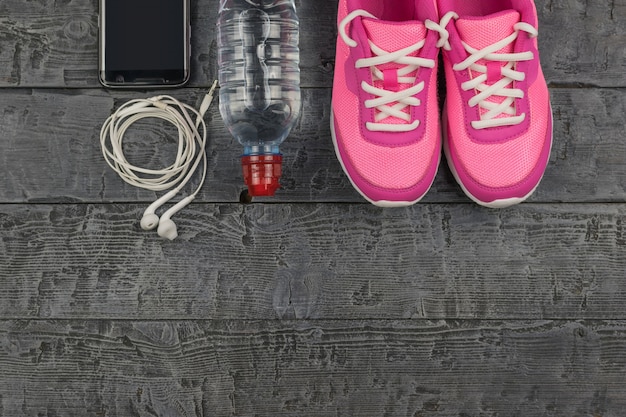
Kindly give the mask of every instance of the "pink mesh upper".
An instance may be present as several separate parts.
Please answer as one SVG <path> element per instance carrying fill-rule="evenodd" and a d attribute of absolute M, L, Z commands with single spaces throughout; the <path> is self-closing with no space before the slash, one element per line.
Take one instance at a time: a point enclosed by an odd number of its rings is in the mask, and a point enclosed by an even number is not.
<path fill-rule="evenodd" d="M 472 16 L 459 18 L 456 22 L 457 29 L 463 41 L 477 49 L 481 49 L 505 38 L 514 32 L 513 26 L 520 21 L 520 13 L 514 10 L 507 10 L 483 17 L 478 17 Z M 503 53 L 512 51 L 512 43 L 507 48 L 500 50 L 499 53 Z"/>
<path fill-rule="evenodd" d="M 462 40 L 470 46 L 479 50 L 489 46 L 511 35 L 514 31 L 514 25 L 519 22 L 520 16 L 519 12 L 512 10 L 507 10 L 483 18 L 479 17 L 473 17 L 459 18 L 456 22 L 457 29 Z M 501 68 L 505 66 L 506 62 L 480 60 L 476 63 L 490 67 L 490 71 L 494 71 L 494 66 Z M 514 42 L 496 52 L 500 54 L 513 52 Z M 493 95 L 487 101 L 496 103 L 500 103 L 506 99 L 501 96 Z M 496 80 L 491 80 L 484 84 L 490 85 L 500 80 L 500 75 Z M 499 118 L 509 117 L 505 113 L 495 117 Z M 481 115 L 488 111 L 481 108 Z M 514 82 L 510 88 L 515 88 Z M 473 77 L 481 74 L 472 74 Z"/>
<path fill-rule="evenodd" d="M 394 22 L 382 21 L 375 19 L 363 19 L 363 24 L 370 40 L 378 47 L 388 52 L 392 52 L 398 50 L 408 47 L 424 39 L 426 35 L 426 27 L 420 22 Z M 391 90 L 385 87 L 385 80 L 378 80 L 373 83 L 376 88 L 388 89 L 390 91 L 403 91 L 413 86 L 409 84 L 401 84 L 393 85 Z M 389 63 L 376 67 L 382 71 L 389 71 L 388 77 L 398 73 L 396 70 L 405 66 L 401 64 Z M 407 122 L 401 119 L 393 117 L 388 117 L 381 123 L 392 124 L 407 124 Z M 416 77 L 417 70 L 405 75 L 408 77 Z M 410 107 L 406 107 L 403 112 L 409 115 Z M 418 56 L 420 51 L 416 51 L 408 56 Z M 393 102 L 388 106 L 394 106 L 397 102 Z"/>
<path fill-rule="evenodd" d="M 503 10 L 518 10 L 523 16 L 532 17 L 532 21 L 524 19 L 524 20 L 534 25 L 536 22 L 536 14 L 533 0 L 438 0 L 437 2 L 440 15 L 442 16 L 450 11 L 455 11 L 460 17 L 477 16 L 485 16 L 499 12 Z"/>
<path fill-rule="evenodd" d="M 539 160 L 546 142 L 549 116 L 549 102 L 543 98 L 545 91 L 538 81 L 532 85 L 529 90 L 531 114 L 526 117 L 533 117 L 527 132 L 518 138 L 500 143 L 485 143 L 473 141 L 465 133 L 465 121 L 463 117 L 463 113 L 453 112 L 448 113 L 449 133 L 453 138 L 450 144 L 461 163 L 463 169 L 476 183 L 486 187 L 497 188 L 511 187 L 523 181 L 536 166 Z M 449 91 L 447 100 L 455 100 L 458 104 L 459 95 Z"/>
<path fill-rule="evenodd" d="M 426 127 L 423 137 L 416 137 L 414 132 L 397 134 L 413 136 L 406 146 L 383 146 L 364 139 L 365 122 L 360 117 L 360 97 L 350 90 L 347 77 L 354 77 L 356 73 L 349 59 L 351 49 L 339 38 L 337 42 L 336 66 L 333 90 L 333 111 L 335 135 L 339 154 L 348 175 L 361 192 L 368 189 L 384 190 L 385 199 L 393 200 L 393 194 L 398 193 L 398 200 L 406 198 L 406 190 L 411 189 L 423 194 L 428 189 L 436 171 L 440 148 L 439 119 L 437 100 L 436 75 L 425 79 L 428 93 L 421 93 L 422 106 L 426 106 L 426 120 L 419 121 Z M 392 3 L 378 0 L 339 0 L 338 22 L 355 9 L 364 9 L 377 16 L 380 20 L 363 18 L 362 23 L 367 35 L 377 46 L 390 52 L 415 44 L 425 37 L 427 32 L 422 22 L 412 20 L 416 3 L 428 4 L 424 9 L 435 12 L 434 0 L 418 2 L 414 0 L 396 0 Z M 388 64 L 378 67 L 382 70 L 398 68 L 405 65 Z M 437 50 L 433 47 L 428 50 L 428 58 L 436 60 Z M 400 119 L 387 118 L 381 123 L 399 123 Z M 378 81 L 374 86 L 381 87 L 385 81 Z M 406 89 L 410 85 L 399 85 L 399 89 Z M 425 50 L 420 50 L 419 55 L 424 56 Z M 426 74 L 436 74 L 436 69 Z M 430 19 L 438 20 L 436 15 Z"/>
<path fill-rule="evenodd" d="M 453 63 L 446 62 L 448 125 L 449 148 L 454 160 L 456 170 L 464 185 L 474 196 L 486 188 L 501 189 L 501 198 L 521 197 L 518 188 L 520 184 L 539 180 L 540 175 L 535 178 L 538 165 L 544 161 L 551 142 L 551 130 L 549 97 L 546 84 L 539 66 L 538 55 L 529 63 L 528 68 L 536 68 L 536 79 L 531 79 L 526 96 L 529 107 L 524 124 L 525 130 L 514 137 L 507 137 L 507 128 L 490 128 L 484 133 L 492 136 L 495 140 L 487 141 L 475 140 L 470 134 L 472 129 L 468 122 L 468 118 L 472 111 L 462 96 L 460 86 L 455 83 L 455 73 L 452 68 Z M 458 4 L 462 10 L 456 11 L 462 15 L 471 15 L 460 18 L 454 23 L 461 39 L 474 48 L 480 49 L 499 41 L 513 33 L 513 25 L 519 21 L 522 15 L 535 10 L 531 0 L 467 2 L 452 0 L 440 0 L 439 5 L 444 9 Z M 479 6 L 493 14 L 486 16 L 480 16 Z M 519 6 L 514 11 L 501 9 L 512 5 Z M 512 52 L 514 44 L 499 53 Z"/>
<path fill-rule="evenodd" d="M 382 21 L 377 19 L 363 18 L 363 24 L 369 37 L 377 46 L 388 51 L 394 51 L 408 47 L 416 43 L 425 38 L 427 30 L 422 22 L 416 21 L 391 22 L 387 21 Z"/>
<path fill-rule="evenodd" d="M 342 100 L 333 100 L 335 117 L 342 120 L 337 124 L 343 147 L 349 160 L 343 162 L 352 164 L 362 177 L 375 186 L 387 189 L 403 189 L 411 187 L 420 181 L 427 173 L 435 152 L 440 147 L 439 126 L 439 119 L 436 92 L 436 77 L 431 77 L 428 102 L 434 104 L 428 105 L 427 116 L 427 132 L 422 140 L 410 146 L 396 147 L 387 147 L 376 145 L 364 140 L 359 133 L 359 126 L 363 125 L 359 118 L 359 114 L 354 109 L 358 103 L 355 97 L 349 100 L 347 96 Z"/>

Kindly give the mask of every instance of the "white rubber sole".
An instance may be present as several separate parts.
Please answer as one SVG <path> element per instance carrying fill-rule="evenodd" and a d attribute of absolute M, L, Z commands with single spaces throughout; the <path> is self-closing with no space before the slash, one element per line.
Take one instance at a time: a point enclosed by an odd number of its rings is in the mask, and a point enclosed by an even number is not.
<path fill-rule="evenodd" d="M 426 192 L 419 198 L 413 201 L 394 201 L 382 200 L 374 201 L 362 192 L 358 186 L 354 182 L 350 176 L 343 161 L 338 147 L 334 125 L 334 113 L 332 110 L 332 105 L 331 103 L 330 124 L 331 134 L 336 155 L 346 176 L 349 180 L 355 190 L 366 200 L 373 205 L 384 208 L 398 208 L 411 206 L 421 201 L 425 195 L 432 186 L 436 177 L 436 174 L 433 178 Z M 439 152 L 439 157 L 436 165 L 439 166 L 441 159 L 441 152 Z"/>

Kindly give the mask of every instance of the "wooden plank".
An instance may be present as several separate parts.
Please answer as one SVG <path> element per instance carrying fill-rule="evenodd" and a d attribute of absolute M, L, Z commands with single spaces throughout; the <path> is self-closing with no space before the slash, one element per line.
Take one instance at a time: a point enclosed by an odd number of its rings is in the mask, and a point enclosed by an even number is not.
<path fill-rule="evenodd" d="M 126 185 L 105 163 L 100 151 L 99 132 L 102 122 L 122 103 L 138 95 L 131 92 L 111 92 L 91 90 L 10 89 L 0 94 L 0 175 L 4 178 L 0 188 L 0 202 L 38 202 L 53 203 L 74 201 L 89 202 L 147 202 L 155 198 L 155 194 Z M 531 202 L 621 202 L 626 200 L 626 145 L 622 133 L 626 120 L 626 90 L 594 89 L 552 89 L 552 98 L 555 118 L 553 154 L 544 179 Z M 303 117 L 283 146 L 284 164 L 283 188 L 271 202 L 363 202 L 342 171 L 335 155 L 329 130 L 330 89 L 305 89 Z M 237 202 L 243 188 L 239 158 L 242 148 L 228 133 L 214 104 L 206 119 L 210 124 L 208 181 L 198 199 L 204 202 Z M 126 139 L 128 158 L 137 164 L 154 168 L 170 165 L 175 151 L 174 133 L 164 124 L 146 122 L 130 130 Z M 468 202 L 443 162 L 437 178 L 424 202 Z M 175 95 L 187 104 L 198 105 L 205 89 L 187 89 Z"/>
<path fill-rule="evenodd" d="M 559 322 L 423 321 L 333 321 L 311 322 L 180 321 L 156 322 L 82 321 L 26 321 L 0 322 L 0 416 L 18 417 L 39 415 L 86 416 L 303 416 L 505 416 L 621 416 L 626 403 L 624 388 L 626 381 L 626 322 L 618 321 Z"/>
<path fill-rule="evenodd" d="M 626 299 L 626 205 L 523 205 L 502 211 L 490 210 L 471 205 L 420 205 L 404 209 L 386 210 L 367 205 L 193 205 L 175 217 L 180 236 L 175 242 L 165 241 L 152 232 L 142 231 L 138 225 L 145 205 L 0 205 L 0 318 L 12 318 L 213 319 L 373 319 L 425 318 L 536 319 L 623 318 Z"/>
<path fill-rule="evenodd" d="M 576 84 L 582 86 L 601 86 L 606 87 L 614 85 L 623 86 L 626 74 L 624 70 L 626 55 L 626 5 L 623 1 L 605 0 L 597 2 L 592 6 L 590 1 L 570 0 L 540 0 L 535 2 L 539 16 L 539 44 L 542 65 L 548 84 Z"/>
<path fill-rule="evenodd" d="M 97 75 L 98 37 L 97 1 L 89 0 L 72 0 L 71 7 L 59 6 L 58 2 L 26 2 L 19 0 L 4 0 L 0 9 L 0 54 L 0 86 L 98 87 Z M 626 87 L 626 75 L 624 71 L 624 46 L 626 42 L 626 5 L 612 0 L 587 1 L 571 0 L 536 1 L 540 20 L 542 64 L 549 82 L 555 84 L 578 84 L 611 87 Z M 335 53 L 337 0 L 318 0 L 314 1 L 296 1 L 301 23 L 301 55 L 302 85 L 306 87 L 331 87 Z M 192 86 L 208 86 L 216 76 L 217 64 L 215 25 L 218 7 L 217 0 L 192 2 Z"/>
<path fill-rule="evenodd" d="M 98 134 L 102 121 L 125 100 L 154 93 L 106 91 L 97 82 L 97 0 L 41 1 L 0 0 L 0 339 L 0 417 L 63 416 L 294 416 L 527 417 L 564 416 L 621 417 L 626 406 L 626 230 L 626 142 L 622 139 L 626 118 L 626 5 L 623 1 L 537 0 L 543 69 L 550 84 L 555 118 L 555 141 L 548 171 L 531 203 L 499 211 L 484 209 L 468 202 L 444 164 L 424 204 L 396 211 L 367 205 L 353 189 L 336 161 L 328 129 L 335 48 L 337 0 L 296 0 L 301 22 L 303 117 L 282 149 L 285 157 L 283 188 L 270 204 L 237 205 L 242 188 L 237 145 L 225 129 L 215 105 L 206 117 L 211 122 L 208 183 L 194 204 L 175 217 L 181 237 L 172 243 L 139 229 L 139 217 L 156 195 L 127 186 L 106 166 L 99 151 Z M 215 31 L 217 0 L 193 1 L 193 75 L 190 87 L 166 92 L 195 105 L 217 74 Z M 162 166 L 171 159 L 168 125 L 142 124 L 131 132 L 127 148 L 133 162 Z"/>
<path fill-rule="evenodd" d="M 6 0 L 0 6 L 0 65 L 0 86 L 47 87 L 100 87 L 98 80 L 98 1 L 78 0 L 72 2 L 71 7 L 59 7 L 58 2 L 24 2 L 20 0 Z M 336 36 L 336 1 L 297 1 L 302 33 L 300 42 L 302 86 L 331 86 Z M 217 76 L 216 22 L 219 4 L 217 0 L 205 1 L 192 1 L 192 76 L 190 86 L 209 86 Z"/>

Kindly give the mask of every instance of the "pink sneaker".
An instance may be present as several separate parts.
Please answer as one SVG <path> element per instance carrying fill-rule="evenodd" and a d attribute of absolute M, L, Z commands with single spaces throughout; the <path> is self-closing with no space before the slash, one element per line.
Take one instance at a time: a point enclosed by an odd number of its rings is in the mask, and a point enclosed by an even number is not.
<path fill-rule="evenodd" d="M 337 156 L 354 187 L 371 203 L 382 207 L 405 206 L 418 202 L 431 186 L 438 168 L 441 151 L 440 127 L 437 98 L 437 61 L 439 33 L 427 27 L 439 27 L 435 0 L 340 0 L 338 11 L 338 33 L 331 117 L 331 130 Z"/>
<path fill-rule="evenodd" d="M 533 0 L 486 0 L 478 1 L 456 0 L 438 0 L 444 57 L 447 88 L 447 99 L 443 117 L 444 149 L 450 169 L 467 195 L 477 203 L 488 207 L 499 208 L 519 203 L 529 197 L 539 184 L 548 162 L 552 140 L 552 115 L 547 86 L 540 66 L 537 45 L 537 15 Z"/>

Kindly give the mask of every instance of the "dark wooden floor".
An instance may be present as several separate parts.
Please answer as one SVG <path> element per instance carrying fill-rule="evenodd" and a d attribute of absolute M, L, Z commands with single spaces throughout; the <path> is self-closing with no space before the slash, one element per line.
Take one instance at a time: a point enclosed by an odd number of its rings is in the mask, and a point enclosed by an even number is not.
<path fill-rule="evenodd" d="M 172 243 L 139 229 L 140 214 L 156 195 L 127 186 L 104 163 L 97 139 L 102 122 L 125 100 L 154 93 L 142 91 L 123 92 L 103 90 L 97 82 L 97 0 L 0 0 L 0 416 L 264 416 L 624 417 L 626 403 L 626 0 L 537 0 L 543 66 L 551 89 L 555 119 L 555 144 L 546 176 L 536 194 L 526 204 L 499 211 L 481 208 L 467 201 L 444 164 L 424 203 L 405 209 L 379 209 L 363 202 L 345 178 L 334 155 L 329 130 L 337 0 L 299 0 L 304 110 L 302 120 L 285 144 L 285 185 L 275 199 L 240 205 L 239 147 L 226 131 L 215 105 L 206 119 L 211 123 L 208 182 L 196 202 L 177 216 L 180 238 Z M 193 77 L 189 87 L 171 93 L 195 106 L 216 75 L 215 24 L 218 0 L 193 0 Z M 128 140 L 135 161 L 161 166 L 171 158 L 172 144 L 159 129 L 145 125 Z"/>

